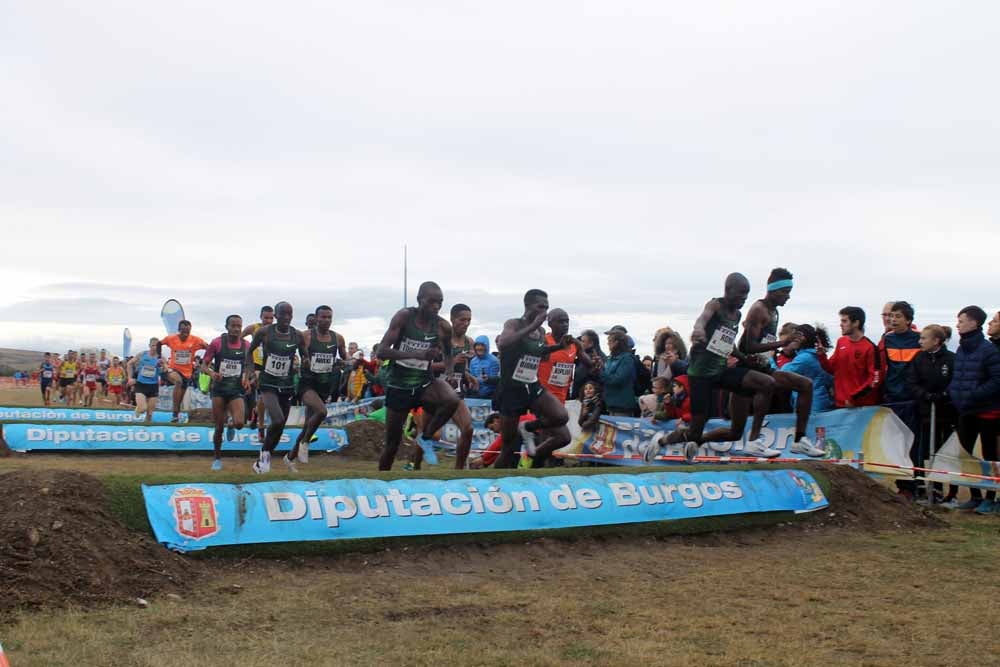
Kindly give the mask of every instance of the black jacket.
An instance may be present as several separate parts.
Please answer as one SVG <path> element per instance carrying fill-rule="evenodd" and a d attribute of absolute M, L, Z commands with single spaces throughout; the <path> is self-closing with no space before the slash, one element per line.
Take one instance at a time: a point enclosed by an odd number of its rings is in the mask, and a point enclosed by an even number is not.
<path fill-rule="evenodd" d="M 951 382 L 954 371 L 955 353 L 943 348 L 933 353 L 922 351 L 917 354 L 907 368 L 907 390 L 914 400 L 925 402 L 939 402 L 943 399 L 947 399 L 947 389 Z"/>

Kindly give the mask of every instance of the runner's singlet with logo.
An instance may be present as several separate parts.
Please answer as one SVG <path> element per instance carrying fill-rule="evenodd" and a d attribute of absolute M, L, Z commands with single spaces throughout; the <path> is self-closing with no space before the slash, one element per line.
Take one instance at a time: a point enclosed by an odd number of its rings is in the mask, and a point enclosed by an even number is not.
<path fill-rule="evenodd" d="M 310 330 L 311 336 L 308 348 L 309 356 L 309 367 L 302 367 L 301 376 L 302 381 L 318 387 L 329 387 L 333 381 L 334 365 L 337 359 L 338 351 L 338 338 L 334 330 L 329 330 L 330 340 L 326 342 L 320 341 L 318 337 L 318 330 L 313 326 Z"/>
<path fill-rule="evenodd" d="M 77 362 L 64 361 L 61 366 L 60 373 L 60 377 L 66 379 L 73 379 L 76 377 L 78 370 Z"/>
<path fill-rule="evenodd" d="M 41 365 L 41 378 L 42 382 L 51 382 L 53 378 L 54 372 L 52 364 L 48 362 L 43 362 Z"/>
<path fill-rule="evenodd" d="M 418 359 L 393 359 L 390 364 L 387 383 L 390 387 L 409 390 L 415 389 L 428 385 L 432 379 L 429 361 Z M 424 331 L 415 324 L 418 312 L 415 307 L 407 308 L 409 316 L 398 341 L 394 348 L 403 352 L 414 352 L 419 353 L 438 346 L 440 326 L 436 318 L 431 324 L 431 329 Z"/>
<path fill-rule="evenodd" d="M 460 356 L 460 360 L 454 364 L 448 379 L 449 384 L 460 392 L 462 387 L 462 382 L 464 378 L 468 361 L 468 354 L 472 352 L 473 348 L 473 342 L 468 336 L 464 336 L 462 344 L 452 349 L 452 357 Z"/>
<path fill-rule="evenodd" d="M 263 360 L 263 370 L 260 377 L 260 387 L 269 387 L 281 390 L 291 390 L 294 386 L 294 379 L 292 371 L 294 358 L 299 345 L 300 333 L 295 328 L 290 326 L 287 334 L 282 334 L 277 331 L 275 323 L 267 327 L 264 336 L 264 342 L 260 347 L 264 347 Z"/>
<path fill-rule="evenodd" d="M 501 368 L 500 385 L 508 386 L 518 383 L 528 385 L 538 383 L 538 369 L 547 346 L 543 337 L 535 338 L 525 336 L 512 348 L 501 350 L 500 356 Z"/>
<path fill-rule="evenodd" d="M 241 394 L 243 390 L 242 386 L 243 366 L 245 358 L 245 354 L 248 344 L 244 339 L 239 338 L 240 346 L 236 349 L 231 349 L 227 335 L 222 335 L 220 339 L 220 351 L 212 358 L 213 370 L 219 374 L 220 378 L 213 383 L 212 390 L 219 394 Z"/>
<path fill-rule="evenodd" d="M 721 306 L 708 322 L 705 329 L 707 344 L 700 344 L 693 346 L 690 356 L 690 363 L 687 374 L 691 377 L 714 377 L 722 374 L 727 366 L 727 360 L 735 346 L 739 323 L 738 319 L 728 319 L 723 316 L 721 299 L 714 299 Z"/>
<path fill-rule="evenodd" d="M 160 359 L 151 355 L 146 350 L 140 358 L 137 374 L 136 381 L 145 384 L 158 384 L 160 373 Z"/>

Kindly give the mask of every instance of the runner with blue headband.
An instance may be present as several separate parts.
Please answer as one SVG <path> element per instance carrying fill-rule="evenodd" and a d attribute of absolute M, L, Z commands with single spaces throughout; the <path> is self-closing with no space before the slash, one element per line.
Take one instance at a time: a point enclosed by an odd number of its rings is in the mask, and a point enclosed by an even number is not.
<path fill-rule="evenodd" d="M 801 337 L 798 333 L 781 340 L 777 337 L 779 321 L 778 309 L 788 302 L 793 286 L 793 274 L 786 269 L 778 267 L 772 270 L 768 279 L 766 296 L 752 305 L 744 322 L 744 330 L 738 347 L 746 356 L 751 368 L 772 375 L 777 391 L 797 391 L 796 410 L 796 431 L 791 451 L 813 457 L 825 456 L 825 451 L 815 446 L 806 435 L 812 404 L 813 388 L 812 381 L 807 377 L 794 373 L 778 370 L 773 360 L 774 352 L 778 349 L 797 344 Z M 754 413 L 754 427 L 758 425 L 756 420 L 764 418 Z M 734 401 L 747 399 L 733 395 Z"/>

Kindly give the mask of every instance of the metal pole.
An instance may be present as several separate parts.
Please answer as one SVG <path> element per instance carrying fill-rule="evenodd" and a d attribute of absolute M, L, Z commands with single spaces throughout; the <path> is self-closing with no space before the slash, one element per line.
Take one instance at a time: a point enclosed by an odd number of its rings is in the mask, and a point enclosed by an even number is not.
<path fill-rule="evenodd" d="M 927 457 L 924 464 L 927 469 L 932 468 L 931 461 L 935 450 L 936 430 L 936 405 L 933 401 L 931 404 L 930 423 L 930 428 Z M 934 496 L 931 482 L 927 480 L 925 474 L 925 491 L 929 506 L 934 504 Z"/>

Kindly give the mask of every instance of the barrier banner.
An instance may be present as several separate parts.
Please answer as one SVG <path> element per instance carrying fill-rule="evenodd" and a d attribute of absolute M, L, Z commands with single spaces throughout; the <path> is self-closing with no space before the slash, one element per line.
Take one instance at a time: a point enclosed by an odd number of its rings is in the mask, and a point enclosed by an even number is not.
<path fill-rule="evenodd" d="M 182 410 L 205 409 L 212 409 L 211 395 L 201 392 L 196 386 L 191 386 L 186 389 L 185 394 L 180 406 Z M 169 385 L 161 385 L 159 388 L 157 410 L 168 410 L 172 407 L 173 397 L 173 386 Z"/>
<path fill-rule="evenodd" d="M 134 450 L 157 451 L 211 451 L 214 428 L 201 426 L 162 426 L 78 424 L 45 424 L 13 423 L 4 425 L 3 434 L 10 449 L 19 452 L 38 450 Z M 348 443 L 347 433 L 341 429 L 321 428 L 316 433 L 318 440 L 309 446 L 314 450 L 336 451 Z M 260 443 L 256 429 L 240 429 L 232 442 L 223 441 L 223 451 L 259 451 Z M 288 450 L 302 430 L 297 428 L 285 428 L 278 449 Z"/>
<path fill-rule="evenodd" d="M 327 416 L 323 422 L 324 426 L 342 427 L 348 423 L 358 420 L 367 418 L 369 414 L 382 407 L 384 400 L 383 396 L 361 400 L 356 402 L 343 401 L 326 404 Z M 286 421 L 287 425 L 303 426 L 305 417 L 305 406 L 292 406 Z"/>
<path fill-rule="evenodd" d="M 492 411 L 492 404 L 490 399 L 465 398 L 464 402 L 469 411 L 472 418 L 473 433 L 472 446 L 472 451 L 486 449 L 498 435 L 485 427 L 485 420 Z M 453 451 L 457 448 L 461 430 L 450 419 L 441 430 L 440 439 L 436 441 L 438 448 Z"/>
<path fill-rule="evenodd" d="M 795 414 L 768 415 L 762 430 L 766 446 L 780 451 L 783 459 L 819 460 L 828 459 L 861 460 L 905 466 L 912 465 L 908 454 L 914 435 L 891 410 L 879 406 L 829 411 L 811 415 L 807 434 L 817 445 L 826 449 L 826 456 L 818 459 L 792 452 L 790 447 L 795 435 Z M 652 423 L 649 419 L 622 417 L 602 417 L 596 432 L 583 435 L 558 452 L 615 465 L 644 466 L 643 455 L 647 448 L 655 445 L 660 437 L 674 430 L 677 421 Z M 706 443 L 699 447 L 698 456 L 713 457 L 742 457 L 750 425 L 749 420 L 742 441 Z M 865 465 L 864 470 L 874 474 L 909 477 L 911 472 Z M 683 444 L 664 448 L 661 453 L 668 456 L 683 456 Z M 729 424 L 722 420 L 709 420 L 704 432 Z M 678 465 L 675 461 L 656 460 L 658 465 Z"/>
<path fill-rule="evenodd" d="M 0 407 L 0 421 L 15 420 L 30 420 L 82 422 L 101 421 L 128 423 L 144 423 L 145 415 L 136 418 L 133 410 L 110 409 L 39 407 Z M 153 411 L 153 423 L 169 423 L 172 416 L 169 412 Z M 182 423 L 186 423 L 188 419 L 187 413 L 181 413 L 178 420 Z"/>
<path fill-rule="evenodd" d="M 402 479 L 390 481 L 351 479 L 310 482 L 281 481 L 246 484 L 185 484 L 142 487 L 147 513 L 157 540 L 172 550 L 189 551 L 221 545 L 546 529 L 645 522 L 774 511 L 810 512 L 829 506 L 826 498 L 811 474 L 796 470 L 621 474 L 443 480 Z"/>
<path fill-rule="evenodd" d="M 981 455 L 981 440 L 977 440 L 973 454 L 968 453 L 961 445 L 957 433 L 953 433 L 945 443 L 932 457 L 929 468 L 942 472 L 927 473 L 928 480 L 991 490 L 1000 490 L 1000 462 L 982 460 Z M 983 479 L 979 477 L 991 477 L 997 479 Z"/>

